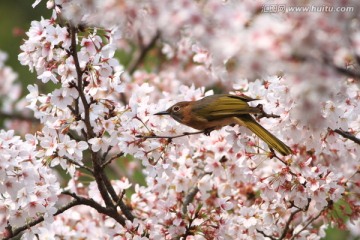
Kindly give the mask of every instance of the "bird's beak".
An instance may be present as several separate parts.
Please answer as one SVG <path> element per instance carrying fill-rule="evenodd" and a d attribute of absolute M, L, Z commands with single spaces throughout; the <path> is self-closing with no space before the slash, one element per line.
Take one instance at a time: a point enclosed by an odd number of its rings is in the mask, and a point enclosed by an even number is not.
<path fill-rule="evenodd" d="M 153 114 L 156 115 L 170 115 L 170 112 L 167 110 L 163 111 Z"/>

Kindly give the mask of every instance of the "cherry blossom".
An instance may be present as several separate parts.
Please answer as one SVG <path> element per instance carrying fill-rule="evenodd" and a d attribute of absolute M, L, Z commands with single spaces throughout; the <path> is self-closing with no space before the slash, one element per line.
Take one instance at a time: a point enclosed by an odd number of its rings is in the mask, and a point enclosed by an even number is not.
<path fill-rule="evenodd" d="M 359 63 L 358 1 L 331 2 L 331 7 L 350 8 L 346 11 L 291 11 L 293 6 L 305 6 L 302 0 L 283 4 L 264 1 L 154 1 L 93 1 L 49 0 L 46 5 L 52 13 L 51 18 L 32 21 L 17 60 L 37 74 L 37 82 L 28 86 L 27 108 L 33 112 L 33 119 L 22 117 L 22 121 L 37 122 L 36 130 L 29 128 L 26 137 L 17 136 L 13 130 L 0 130 L 0 235 L 7 240 L 22 233 L 22 239 L 50 238 L 145 239 L 319 239 L 325 236 L 325 229 L 333 226 L 349 230 L 356 237 L 359 214 L 359 162 L 360 96 L 358 67 Z M 290 156 L 279 156 L 247 129 L 241 126 L 226 126 L 205 135 L 177 122 L 169 116 L 153 115 L 180 101 L 193 101 L 216 93 L 243 94 L 255 99 L 248 104 L 262 109 L 264 113 L 254 116 L 259 123 L 287 144 L 294 151 Z M 5 55 L 0 52 L 1 99 L 9 99 L 10 105 L 1 104 L 1 113 L 7 118 L 21 108 L 14 103 L 20 96 L 20 86 L 15 82 L 16 74 L 4 65 Z M 70 178 L 66 183 L 56 171 L 59 165 Z M 269 5 L 286 7 L 284 11 L 266 12 Z M 9 91 L 17 92 L 12 98 L 4 98 Z M 35 0 L 33 7 L 44 2 Z M 324 5 L 329 5 L 329 1 L 319 1 Z M 134 169 L 141 166 L 141 173 Z"/>

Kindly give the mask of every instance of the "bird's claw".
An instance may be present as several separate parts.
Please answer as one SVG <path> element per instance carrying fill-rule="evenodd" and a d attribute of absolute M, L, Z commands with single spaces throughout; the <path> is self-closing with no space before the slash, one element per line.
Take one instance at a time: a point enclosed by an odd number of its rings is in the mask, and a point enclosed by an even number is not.
<path fill-rule="evenodd" d="M 204 130 L 204 134 L 207 136 L 210 136 L 210 133 L 215 129 L 213 128 L 209 128 Z"/>

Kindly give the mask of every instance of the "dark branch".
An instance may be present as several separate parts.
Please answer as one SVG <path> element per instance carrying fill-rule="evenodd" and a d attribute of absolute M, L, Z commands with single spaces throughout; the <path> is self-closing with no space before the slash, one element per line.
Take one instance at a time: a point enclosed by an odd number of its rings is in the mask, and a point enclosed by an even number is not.
<path fill-rule="evenodd" d="M 83 165 L 82 165 L 79 163 L 65 156 L 62 157 L 65 159 L 72 164 L 73 164 L 77 166 L 82 169 L 84 169 L 88 171 L 93 174 L 94 174 L 93 168 L 92 170 L 90 167 Z"/>
<path fill-rule="evenodd" d="M 116 193 L 111 183 L 103 171 L 101 173 L 103 182 L 104 182 L 106 188 L 112 198 L 120 208 L 128 220 L 133 221 L 134 219 L 134 217 L 129 207 L 123 202 L 122 197 L 120 199 L 119 197 Z"/>
<path fill-rule="evenodd" d="M 95 137 L 96 135 L 91 124 L 90 117 L 90 110 L 91 100 L 89 103 L 87 100 L 84 92 L 83 75 L 84 71 L 81 69 L 78 56 L 77 50 L 76 35 L 78 29 L 74 26 L 70 26 L 71 40 L 71 49 L 70 53 L 73 58 L 76 71 L 77 75 L 77 84 L 76 88 L 79 94 L 79 96 L 83 105 L 84 111 L 84 117 L 83 121 L 86 128 L 83 132 L 85 139 L 89 139 Z M 91 155 L 93 166 L 93 174 L 99 190 L 102 197 L 105 203 L 108 208 L 112 209 L 114 219 L 121 221 L 123 221 L 118 217 L 122 217 L 116 211 L 114 204 L 111 199 L 107 190 L 103 177 L 103 168 L 101 168 L 100 163 L 101 158 L 98 153 L 92 152 Z"/>
<path fill-rule="evenodd" d="M 14 120 L 14 119 L 18 120 L 27 121 L 35 123 L 40 123 L 40 121 L 39 120 L 35 118 L 30 116 L 26 116 L 21 114 L 15 113 L 11 114 L 11 113 L 0 112 L 0 119 L 9 119 Z"/>
<path fill-rule="evenodd" d="M 103 168 L 107 166 L 109 164 L 114 160 L 124 155 L 124 153 L 122 152 L 110 158 L 101 164 L 101 168 Z"/>
<path fill-rule="evenodd" d="M 38 224 L 44 221 L 44 217 L 39 217 L 39 218 L 33 221 L 32 221 L 25 225 L 15 229 L 14 231 L 10 231 L 10 236 L 3 238 L 3 240 L 11 239 L 11 238 L 15 237 L 25 230 Z M 58 209 L 54 216 L 56 216 L 77 205 L 81 205 L 82 204 L 79 200 L 75 200 Z"/>
<path fill-rule="evenodd" d="M 185 197 L 185 201 L 183 203 L 182 210 L 183 214 L 186 214 L 187 212 L 187 207 L 194 199 L 196 195 L 199 191 L 199 188 L 196 186 L 194 186 L 189 192 L 187 196 Z"/>
<path fill-rule="evenodd" d="M 270 238 L 271 240 L 275 240 L 277 239 L 273 237 L 264 233 L 263 231 L 256 229 L 257 232 L 261 234 L 265 237 Z"/>
<path fill-rule="evenodd" d="M 352 134 L 349 132 L 345 131 L 341 129 L 334 129 L 336 130 L 332 130 L 332 131 L 333 131 L 338 134 L 347 139 L 351 140 L 356 143 L 359 144 L 360 144 L 360 139 L 356 137 Z M 329 130 L 331 130 L 331 129 L 329 127 Z"/>
<path fill-rule="evenodd" d="M 156 42 L 159 38 L 160 37 L 160 33 L 158 30 L 156 33 L 147 45 L 143 45 L 141 38 L 139 36 L 140 40 L 140 44 L 139 49 L 135 54 L 135 57 L 133 57 L 127 68 L 129 75 L 132 75 L 139 66 L 143 61 L 145 58 L 147 54 L 154 46 Z M 125 93 L 121 93 L 120 96 L 120 101 L 125 105 L 127 105 L 127 99 Z"/>
<path fill-rule="evenodd" d="M 90 199 L 79 196 L 74 193 L 73 193 L 66 191 L 62 193 L 70 196 L 77 200 L 81 205 L 86 205 L 91 207 L 98 211 L 98 212 L 108 216 L 114 219 L 123 226 L 125 226 L 125 218 L 118 214 L 118 213 L 116 210 L 116 209 L 109 207 L 104 207 L 92 199 L 90 197 Z"/>
<path fill-rule="evenodd" d="M 360 79 L 360 72 L 344 67 L 335 65 L 331 59 L 327 57 L 324 57 L 323 60 L 323 62 L 327 65 L 332 68 L 340 74 L 344 75 L 344 76 L 356 79 Z M 359 60 L 358 56 L 356 56 L 356 60 L 358 61 Z"/>
<path fill-rule="evenodd" d="M 103 154 L 101 158 L 101 162 L 103 163 L 111 150 L 111 149 L 114 147 L 110 145 L 108 148 Z"/>
<path fill-rule="evenodd" d="M 156 42 L 159 38 L 160 37 L 160 33 L 158 30 L 156 33 L 147 45 L 143 46 L 141 42 L 140 44 L 140 48 L 136 55 L 130 63 L 127 70 L 130 75 L 132 75 L 138 67 L 141 64 L 149 50 L 151 50 L 154 46 Z"/>
<path fill-rule="evenodd" d="M 107 188 L 103 178 L 104 175 L 103 174 L 104 169 L 102 168 L 101 167 L 98 162 L 98 154 L 96 153 L 92 153 L 92 160 L 94 168 L 94 174 L 95 180 L 97 184 L 99 191 L 107 207 L 110 208 L 115 209 L 115 205 L 110 196 Z"/>
<path fill-rule="evenodd" d="M 158 30 L 156 33 L 147 45 L 143 45 L 141 35 L 139 35 L 139 48 L 137 52 L 135 53 L 135 57 L 133 57 L 127 68 L 127 72 L 131 75 L 134 73 L 139 66 L 144 60 L 148 52 L 154 47 L 157 40 L 158 40 L 160 36 L 160 32 Z M 125 93 L 121 93 L 120 96 L 120 101 L 125 105 L 127 105 L 127 99 Z"/>
<path fill-rule="evenodd" d="M 285 238 L 289 230 L 290 226 L 290 225 L 296 214 L 302 211 L 302 209 L 298 209 L 296 210 L 290 214 L 289 219 L 287 221 L 282 234 L 278 240 L 286 239 Z"/>
<path fill-rule="evenodd" d="M 322 213 L 324 210 L 320 211 L 318 215 L 313 218 L 301 229 L 295 234 L 294 234 L 290 240 L 293 240 L 303 231 L 313 222 L 320 217 Z"/>
<path fill-rule="evenodd" d="M 149 139 L 150 138 L 159 138 L 157 139 L 165 138 L 170 140 L 181 137 L 185 136 L 194 135 L 198 134 L 205 133 L 205 131 L 200 131 L 196 132 L 184 132 L 183 134 L 172 136 L 165 136 L 151 135 L 147 136 L 141 135 L 136 135 L 137 138 Z"/>
<path fill-rule="evenodd" d="M 261 104 L 259 104 L 255 107 L 259 109 L 260 109 L 261 112 L 256 114 L 255 115 L 257 120 L 258 120 L 265 117 L 266 118 L 280 118 L 280 116 L 279 115 L 271 114 L 266 113 L 263 109 L 263 105 Z"/>
<path fill-rule="evenodd" d="M 199 188 L 196 186 L 194 186 L 189 192 L 185 199 L 183 203 L 182 210 L 183 214 L 186 214 L 187 212 L 187 207 L 194 199 L 196 195 L 199 191 Z M 203 177 L 208 174 L 213 174 L 210 172 L 205 172 L 199 176 L 199 180 L 200 179 Z"/>
<path fill-rule="evenodd" d="M 279 157 L 271 147 L 270 149 L 271 153 L 271 157 L 269 158 L 275 158 L 281 162 L 285 165 L 289 167 L 289 163 L 286 162 Z M 291 171 L 290 170 L 290 174 L 294 175 L 292 176 L 297 176 L 296 174 Z"/>
<path fill-rule="evenodd" d="M 71 55 L 73 58 L 76 71 L 77 75 L 77 86 L 76 88 L 79 94 L 79 95 L 84 107 L 84 120 L 83 120 L 85 124 L 87 132 L 87 139 L 94 138 L 95 134 L 91 125 L 90 120 L 90 104 L 87 102 L 86 97 L 83 90 L 83 77 L 82 79 L 83 72 L 81 69 L 78 57 L 76 45 L 76 37 L 77 29 L 75 26 L 71 26 L 70 31 L 71 29 Z"/>
<path fill-rule="evenodd" d="M 346 68 L 333 65 L 333 67 L 337 72 L 346 76 L 349 77 L 357 79 L 360 79 L 360 72 L 357 72 L 353 70 Z"/>

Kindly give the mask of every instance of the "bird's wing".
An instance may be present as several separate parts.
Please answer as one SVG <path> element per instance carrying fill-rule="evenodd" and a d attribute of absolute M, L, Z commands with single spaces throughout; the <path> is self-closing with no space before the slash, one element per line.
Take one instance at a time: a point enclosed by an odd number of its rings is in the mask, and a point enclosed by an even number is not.
<path fill-rule="evenodd" d="M 231 98 L 234 98 L 242 100 L 246 102 L 254 101 L 259 100 L 261 99 L 255 99 L 250 97 L 243 94 L 241 95 L 237 95 L 225 94 L 223 95 L 227 96 Z"/>
<path fill-rule="evenodd" d="M 208 121 L 216 120 L 246 114 L 251 114 L 258 113 L 261 111 L 259 108 L 248 106 L 247 101 L 255 100 L 250 98 L 243 98 L 242 96 L 228 95 L 224 94 L 220 96 L 213 95 L 215 96 L 210 96 L 201 100 L 200 100 L 197 111 L 199 112 L 201 116 L 205 116 Z"/>

